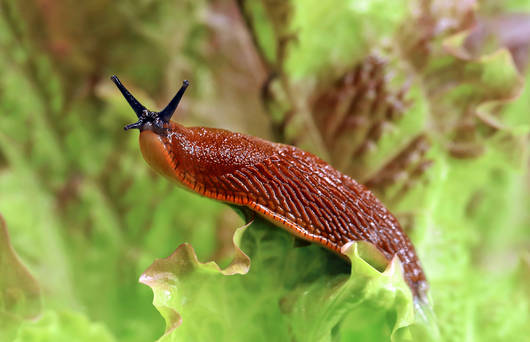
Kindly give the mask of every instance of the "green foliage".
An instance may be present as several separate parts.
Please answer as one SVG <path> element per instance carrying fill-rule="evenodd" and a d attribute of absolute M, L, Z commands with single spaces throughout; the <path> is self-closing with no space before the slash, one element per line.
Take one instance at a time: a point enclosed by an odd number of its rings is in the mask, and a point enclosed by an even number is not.
<path fill-rule="evenodd" d="M 361 249 L 355 242 L 344 251 L 351 261 L 351 275 L 347 276 L 341 272 L 346 267 L 342 261 L 329 257 L 329 253 L 315 246 L 293 249 L 293 237 L 260 219 L 236 232 L 234 243 L 237 253 L 234 262 L 223 271 L 214 263 L 203 264 L 198 261 L 194 251 L 189 245 L 183 244 L 168 258 L 155 261 L 142 276 L 141 281 L 151 287 L 154 293 L 154 303 L 166 321 L 166 333 L 159 341 L 204 340 L 229 341 L 241 341 L 289 340 L 291 335 L 298 340 L 315 341 L 331 341 L 341 337 L 340 326 L 353 327 L 352 323 L 361 321 L 367 325 L 378 327 L 376 336 L 381 339 L 396 341 L 425 338 L 425 334 L 436 333 L 436 329 L 429 330 L 419 324 L 414 326 L 414 312 L 411 295 L 402 275 L 399 259 L 395 258 L 383 272 L 376 270 L 361 257 Z M 248 253 L 251 261 L 250 271 L 248 257 L 240 250 L 239 245 Z M 348 329 L 350 337 L 360 333 Z"/>
<path fill-rule="evenodd" d="M 2 217 L 0 215 L 0 273 L 2 276 L 0 278 L 0 338 L 3 340 L 12 340 L 17 331 L 18 326 L 26 319 L 30 319 L 36 317 L 39 313 L 41 304 L 40 299 L 40 290 L 37 283 L 17 257 L 10 243 L 8 234 Z"/>
<path fill-rule="evenodd" d="M 27 322 L 22 325 L 20 329 L 17 337 L 13 342 L 66 342 L 71 340 L 86 342 L 92 341 L 111 342 L 116 341 L 107 330 L 104 325 L 90 322 L 85 316 L 79 313 L 67 312 L 45 312 L 37 322 Z"/>
<path fill-rule="evenodd" d="M 406 12 L 406 1 L 394 1 L 390 2 L 382 0 L 342 1 L 328 1 L 306 0 L 295 2 L 294 17 L 291 25 L 291 31 L 298 32 L 297 41 L 293 46 L 286 63 L 287 69 L 294 79 L 312 77 L 320 73 L 328 73 L 337 66 L 346 65 L 363 57 L 373 48 L 374 41 L 389 38 L 403 19 Z"/>
<path fill-rule="evenodd" d="M 175 340 L 380 341 L 436 340 L 438 331 L 442 341 L 518 341 L 529 335 L 530 205 L 529 157 L 530 111 L 530 68 L 516 70 L 510 54 L 498 43 L 484 55 L 471 53 L 466 46 L 472 17 L 482 12 L 467 2 L 439 0 L 421 1 L 240 1 L 242 19 L 235 3 L 223 1 L 141 1 L 134 5 L 109 0 L 36 2 L 0 1 L 0 211 L 7 224 L 0 227 L 0 341 L 171 341 Z M 379 196 L 400 218 L 412 217 L 407 226 L 430 282 L 430 306 L 416 306 L 401 276 L 397 259 L 379 271 L 367 263 L 361 244 L 350 245 L 351 270 L 343 260 L 315 245 L 295 249 L 290 234 L 260 220 L 234 233 L 235 258 L 227 268 L 217 267 L 231 259 L 232 237 L 237 224 L 224 206 L 183 191 L 151 172 L 139 154 L 137 136 L 120 128 L 135 117 L 107 77 L 117 73 L 148 108 L 162 108 L 185 77 L 193 83 L 175 119 L 187 124 L 224 127 L 292 143 L 317 153 L 337 167 L 374 186 Z M 526 1 L 481 4 L 485 14 L 530 10 Z M 324 105 L 326 117 L 342 129 L 329 137 L 324 130 L 327 121 L 318 122 L 317 109 L 322 94 L 338 95 Z M 367 79 L 341 87 L 338 78 L 356 75 L 357 70 L 366 70 Z M 409 145 L 419 137 L 428 142 L 422 153 Z M 380 68 L 371 69 L 374 55 Z"/>

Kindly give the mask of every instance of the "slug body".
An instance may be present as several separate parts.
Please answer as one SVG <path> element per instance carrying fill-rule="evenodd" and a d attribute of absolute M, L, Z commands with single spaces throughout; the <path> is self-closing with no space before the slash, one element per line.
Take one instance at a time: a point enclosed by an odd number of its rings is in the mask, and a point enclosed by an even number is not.
<path fill-rule="evenodd" d="M 126 128 L 140 128 L 140 147 L 145 160 L 157 171 L 178 184 L 201 195 L 228 203 L 248 208 L 298 237 L 321 245 L 341 255 L 341 247 L 351 241 L 367 241 L 374 245 L 389 262 L 396 254 L 402 262 L 405 278 L 415 297 L 424 298 L 428 285 L 413 245 L 402 229 L 398 221 L 368 189 L 335 169 L 321 159 L 296 147 L 272 142 L 246 135 L 219 129 L 199 127 L 185 127 L 169 120 L 156 120 L 164 115 L 165 110 L 159 113 L 150 112 L 142 107 L 143 116 L 139 116 L 139 127 L 126 126 Z M 125 97 L 129 96 L 137 102 L 124 88 L 120 88 Z M 122 84 L 113 78 L 119 88 Z"/>

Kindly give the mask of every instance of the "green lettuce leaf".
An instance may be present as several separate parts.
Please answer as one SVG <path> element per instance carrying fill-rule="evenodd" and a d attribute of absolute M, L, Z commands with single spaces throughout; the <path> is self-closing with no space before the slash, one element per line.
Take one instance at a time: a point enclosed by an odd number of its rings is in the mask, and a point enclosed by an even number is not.
<path fill-rule="evenodd" d="M 103 324 L 91 322 L 86 316 L 80 313 L 66 311 L 64 312 L 49 311 L 44 313 L 40 319 L 34 322 L 25 322 L 20 328 L 17 337 L 13 342 L 66 342 L 70 341 L 89 342 L 95 341 L 102 342 L 112 342 L 116 341 L 112 335 L 107 330 Z"/>
<path fill-rule="evenodd" d="M 9 341 L 14 335 L 19 325 L 25 320 L 34 318 L 40 313 L 41 307 L 40 289 L 37 282 L 22 263 L 18 257 L 10 243 L 7 229 L 4 220 L 0 214 L 0 340 L 5 341 Z"/>
<path fill-rule="evenodd" d="M 227 268 L 223 269 L 213 262 L 203 263 L 199 262 L 193 249 L 189 244 L 183 244 L 169 257 L 155 261 L 143 274 L 140 281 L 152 288 L 154 295 L 154 304 L 166 321 L 166 331 L 159 341 L 205 340 L 226 341 L 244 340 L 263 341 L 267 340 L 334 341 L 341 338 L 342 330 L 346 331 L 345 336 L 358 335 L 359 331 L 347 329 L 361 319 L 366 327 L 372 331 L 375 326 L 378 337 L 395 341 L 407 341 L 414 337 L 435 338 L 438 332 L 430 317 L 420 315 L 422 309 L 429 315 L 429 306 L 425 304 L 415 310 L 411 293 L 403 278 L 401 265 L 397 257 L 379 271 L 366 261 L 371 254 L 363 243 L 351 243 L 344 247 L 344 253 L 351 261 L 351 274 L 348 274 L 349 266 L 343 260 L 315 245 L 301 248 L 293 248 L 293 237 L 282 230 L 262 220 L 258 219 L 237 230 L 234 236 L 235 259 Z"/>

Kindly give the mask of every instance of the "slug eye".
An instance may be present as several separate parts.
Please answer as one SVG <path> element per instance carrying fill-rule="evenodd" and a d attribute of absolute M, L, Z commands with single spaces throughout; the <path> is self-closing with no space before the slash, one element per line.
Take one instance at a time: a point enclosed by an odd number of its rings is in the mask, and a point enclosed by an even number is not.
<path fill-rule="evenodd" d="M 124 130 L 135 129 L 142 129 L 146 123 L 152 123 L 156 129 L 162 129 L 164 124 L 169 122 L 177 107 L 184 93 L 189 85 L 189 81 L 184 80 L 180 89 L 169 103 L 162 111 L 158 112 L 150 111 L 137 100 L 120 81 L 117 76 L 113 75 L 111 79 L 120 91 L 131 107 L 135 112 L 138 118 L 137 122 L 125 126 Z"/>
<path fill-rule="evenodd" d="M 138 118 L 140 119 L 142 115 L 147 109 L 134 97 L 120 81 L 116 75 L 112 75 L 111 79 L 120 91 L 131 107 L 135 112 Z"/>
<path fill-rule="evenodd" d="M 177 108 L 184 93 L 189 85 L 189 81 L 188 80 L 184 80 L 182 86 L 170 102 L 163 110 L 158 113 L 158 117 L 164 122 L 169 122 L 176 109 Z"/>

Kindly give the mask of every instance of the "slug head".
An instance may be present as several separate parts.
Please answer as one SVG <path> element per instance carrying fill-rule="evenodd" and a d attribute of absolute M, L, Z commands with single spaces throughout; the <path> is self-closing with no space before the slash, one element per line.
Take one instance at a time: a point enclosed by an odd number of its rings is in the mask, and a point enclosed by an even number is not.
<path fill-rule="evenodd" d="M 168 124 L 178 105 L 185 91 L 189 85 L 188 81 L 184 80 L 182 86 L 171 101 L 169 103 L 162 111 L 158 112 L 151 111 L 145 108 L 125 87 L 120 81 L 117 76 L 113 75 L 111 79 L 115 84 L 129 104 L 135 112 L 138 118 L 137 122 L 125 126 L 124 130 L 134 129 L 138 129 L 141 131 L 148 130 L 152 130 L 157 133 L 160 133 L 167 129 Z"/>

